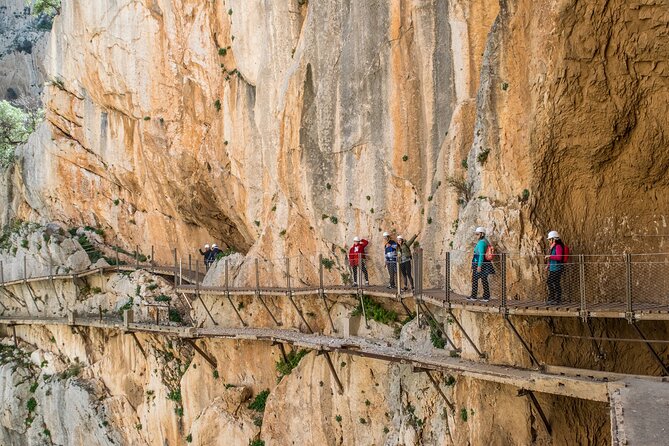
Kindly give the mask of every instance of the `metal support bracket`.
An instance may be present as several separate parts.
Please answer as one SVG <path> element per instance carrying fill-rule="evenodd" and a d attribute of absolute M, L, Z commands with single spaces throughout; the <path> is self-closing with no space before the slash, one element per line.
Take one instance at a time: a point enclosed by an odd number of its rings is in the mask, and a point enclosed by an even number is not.
<path fill-rule="evenodd" d="M 225 285 L 225 294 L 226 298 L 230 304 L 237 317 L 241 322 L 243 327 L 247 327 L 247 323 L 243 319 L 237 308 L 232 300 L 230 295 L 229 284 L 229 266 L 228 259 L 225 259 L 224 265 Z"/>
<path fill-rule="evenodd" d="M 329 369 L 337 386 L 338 394 L 343 394 L 343 385 L 339 378 L 337 374 L 333 363 L 328 352 L 321 350 L 316 354 L 320 355 L 322 354 L 325 358 Z"/>
<path fill-rule="evenodd" d="M 531 390 L 523 389 L 519 389 L 518 392 L 518 396 L 527 396 L 530 401 L 539 415 L 545 427 L 548 434 L 552 436 L 552 429 L 550 424 L 546 416 L 534 394 Z"/>
<path fill-rule="evenodd" d="M 128 333 L 131 335 L 140 351 L 146 360 L 147 358 L 147 357 L 146 353 L 139 340 L 134 332 L 131 331 L 126 333 Z"/>
<path fill-rule="evenodd" d="M 270 316 L 274 323 L 278 326 L 282 326 L 283 325 L 281 321 L 277 320 L 276 318 L 271 311 L 265 301 L 261 295 L 259 290 L 258 289 L 255 293 L 256 298 L 260 301 L 263 306 Z"/>
<path fill-rule="evenodd" d="M 301 319 L 307 328 L 309 333 L 314 333 L 311 327 L 304 316 L 302 311 L 296 304 L 293 298 L 293 293 L 291 285 L 290 276 L 290 258 L 286 258 L 286 280 L 287 290 L 286 294 Z"/>
<path fill-rule="evenodd" d="M 359 299 L 366 328 L 369 329 L 370 327 L 367 317 L 364 302 L 364 294 L 361 289 L 357 290 L 358 299 Z M 401 302 L 401 297 L 399 297 L 399 298 Z"/>
<path fill-rule="evenodd" d="M 313 330 L 309 324 L 306 320 L 302 312 L 295 302 L 292 295 L 292 292 L 288 293 L 287 293 L 289 299 L 302 321 L 305 325 L 309 333 L 314 333 Z"/>
<path fill-rule="evenodd" d="M 430 370 L 428 369 L 418 367 L 414 367 L 413 370 L 415 372 L 422 372 L 426 374 L 435 389 L 446 403 L 449 408 L 451 412 L 455 412 L 455 406 L 448 398 L 444 393 L 440 387 L 439 384 L 432 374 Z"/>
<path fill-rule="evenodd" d="M 414 315 L 408 307 L 404 302 L 403 299 L 400 299 L 399 301 L 402 306 L 407 314 L 408 317 L 413 317 Z"/>
<path fill-rule="evenodd" d="M 641 330 L 638 326 L 636 322 L 633 322 L 632 325 L 640 338 L 643 340 L 649 351 L 656 361 L 660 366 L 663 372 L 662 375 L 665 376 L 669 376 L 669 366 L 665 365 L 663 361 L 659 355 L 647 339 Z"/>
<path fill-rule="evenodd" d="M 260 285 L 260 281 L 259 262 L 257 258 L 255 260 L 255 275 L 256 283 L 255 296 L 261 303 L 270 316 L 273 321 L 277 326 L 281 326 L 282 322 L 278 321 L 270 310 L 265 301 L 261 296 Z"/>
<path fill-rule="evenodd" d="M 196 297 L 199 301 L 205 310 L 208 316 L 214 325 L 219 325 L 213 317 L 210 311 L 204 302 L 200 293 L 198 292 Z"/>
<path fill-rule="evenodd" d="M 13 325 L 11 326 L 12 330 L 13 341 L 16 348 L 18 348 L 18 339 L 17 337 L 15 325 Z"/>
<path fill-rule="evenodd" d="M 199 347 L 197 345 L 194 339 L 188 338 L 184 340 L 193 347 L 196 352 L 202 356 L 205 361 L 208 362 L 213 369 L 216 370 L 217 366 L 217 361 L 203 350 Z"/>
<path fill-rule="evenodd" d="M 629 311 L 625 313 L 625 318 L 629 324 L 635 324 L 636 319 L 635 314 L 634 312 L 629 312 Z"/>
<path fill-rule="evenodd" d="M 459 329 L 463 334 L 465 338 L 475 351 L 481 359 L 487 358 L 487 354 L 485 352 L 481 352 L 468 334 L 455 316 L 451 309 L 448 310 L 449 315 L 455 322 Z"/>
<path fill-rule="evenodd" d="M 543 368 L 543 365 L 539 363 L 539 362 L 534 355 L 528 344 L 527 344 L 511 321 L 508 315 L 505 315 L 504 318 L 514 334 L 518 339 L 521 343 L 524 349 L 526 350 L 530 357 L 532 364 L 541 369 Z"/>
<path fill-rule="evenodd" d="M 443 325 L 439 323 L 434 315 L 425 302 L 421 302 L 421 307 L 423 311 L 436 325 L 440 326 Z M 447 342 L 452 346 L 455 351 L 461 352 L 461 349 L 457 348 L 455 344 L 452 339 L 448 336 L 447 331 L 444 326 L 441 330 L 442 334 L 446 337 Z"/>
<path fill-rule="evenodd" d="M 287 363 L 288 363 L 288 358 L 285 349 L 284 344 L 280 342 L 275 342 L 277 341 L 271 343 L 272 346 L 278 346 L 282 356 L 284 362 Z"/>

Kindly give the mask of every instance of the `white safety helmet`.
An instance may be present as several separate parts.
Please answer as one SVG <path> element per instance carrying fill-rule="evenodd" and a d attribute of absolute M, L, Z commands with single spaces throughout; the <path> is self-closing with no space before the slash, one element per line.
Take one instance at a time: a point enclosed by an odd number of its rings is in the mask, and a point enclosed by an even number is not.
<path fill-rule="evenodd" d="M 356 237 L 353 238 L 353 242 L 360 242 L 360 238 L 356 236 Z"/>
<path fill-rule="evenodd" d="M 397 239 L 400 240 L 404 240 L 403 236 L 402 235 L 398 235 Z"/>
<path fill-rule="evenodd" d="M 205 244 L 204 247 L 206 249 L 210 248 L 210 245 L 209 244 Z"/>
<path fill-rule="evenodd" d="M 548 234 L 547 238 L 550 239 L 559 239 L 560 237 L 557 231 L 550 231 Z"/>
<path fill-rule="evenodd" d="M 391 235 L 387 232 L 383 232 L 383 237 L 388 237 Z"/>
<path fill-rule="evenodd" d="M 475 230 L 476 235 L 477 234 L 481 234 L 485 235 L 486 233 L 486 232 L 485 228 L 481 227 L 477 227 Z"/>
<path fill-rule="evenodd" d="M 213 248 L 218 248 L 218 245 L 217 244 L 213 244 L 212 247 Z"/>

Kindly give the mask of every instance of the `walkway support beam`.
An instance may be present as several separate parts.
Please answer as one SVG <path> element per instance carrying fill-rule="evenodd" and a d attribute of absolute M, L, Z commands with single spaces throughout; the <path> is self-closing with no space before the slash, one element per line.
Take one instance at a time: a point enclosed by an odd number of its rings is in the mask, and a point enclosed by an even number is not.
<path fill-rule="evenodd" d="M 532 404 L 539 415 L 545 427 L 548 434 L 552 436 L 552 429 L 550 424 L 535 395 L 533 391 L 525 389 L 520 389 L 518 392 L 518 396 L 527 396 Z"/>

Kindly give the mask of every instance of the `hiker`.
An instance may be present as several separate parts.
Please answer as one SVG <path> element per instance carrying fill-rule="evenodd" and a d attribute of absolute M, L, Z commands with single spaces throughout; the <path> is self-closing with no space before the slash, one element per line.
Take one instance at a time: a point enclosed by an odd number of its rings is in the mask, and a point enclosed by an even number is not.
<path fill-rule="evenodd" d="M 409 283 L 413 292 L 414 288 L 414 285 L 411 268 L 411 260 L 412 258 L 411 247 L 417 237 L 418 233 L 407 241 L 400 235 L 397 237 L 399 254 L 400 254 L 400 265 L 399 265 L 403 283 L 402 291 L 407 291 Z"/>
<path fill-rule="evenodd" d="M 218 256 L 221 251 L 217 244 L 212 244 L 211 249 L 211 264 L 218 259 Z"/>
<path fill-rule="evenodd" d="M 211 254 L 211 249 L 209 244 L 205 244 L 204 247 L 204 251 L 201 249 L 199 249 L 200 254 L 203 256 L 203 262 L 206 268 L 208 269 L 209 265 L 209 261 Z"/>
<path fill-rule="evenodd" d="M 385 259 L 385 263 L 387 267 L 389 275 L 389 285 L 386 287 L 392 289 L 396 287 L 397 261 L 397 248 L 398 246 L 396 242 L 392 240 L 388 232 L 384 232 L 383 236 L 385 240 L 384 251 Z"/>
<path fill-rule="evenodd" d="M 358 275 L 358 266 L 364 276 L 365 280 L 364 285 L 369 286 L 368 273 L 366 266 L 366 257 L 365 248 L 368 244 L 368 240 L 358 238 L 357 236 L 353 238 L 353 244 L 349 250 L 349 264 L 352 270 L 353 286 L 358 286 L 358 279 L 362 279 Z"/>
<path fill-rule="evenodd" d="M 566 252 L 566 248 L 557 231 L 550 231 L 547 237 L 550 243 L 549 254 L 544 257 L 548 262 L 546 268 L 548 272 L 547 284 L 548 288 L 548 303 L 553 306 L 561 303 L 562 292 L 561 287 L 561 278 L 564 268 L 564 263 Z"/>
<path fill-rule="evenodd" d="M 490 244 L 486 237 L 486 230 L 482 227 L 476 227 L 475 234 L 477 239 L 472 260 L 472 289 L 471 294 L 468 300 L 473 301 L 478 299 L 478 283 L 480 278 L 483 288 L 483 302 L 488 302 L 490 298 L 490 292 L 488 280 L 488 275 L 495 273 L 494 268 L 491 261 L 485 259 L 486 250 Z"/>

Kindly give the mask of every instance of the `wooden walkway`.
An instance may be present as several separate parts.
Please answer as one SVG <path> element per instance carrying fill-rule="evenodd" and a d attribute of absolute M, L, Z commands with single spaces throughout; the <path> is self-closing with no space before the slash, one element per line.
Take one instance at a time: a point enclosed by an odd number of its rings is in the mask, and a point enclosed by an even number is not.
<path fill-rule="evenodd" d="M 132 272 L 139 269 L 170 278 L 176 284 L 175 291 L 192 295 L 242 296 L 304 296 L 335 295 L 356 295 L 360 293 L 371 296 L 399 301 L 408 298 L 418 299 L 438 307 L 484 313 L 524 316 L 594 318 L 614 318 L 632 320 L 660 320 L 669 321 L 669 298 L 666 305 L 660 304 L 634 302 L 633 307 L 623 300 L 599 303 L 581 302 L 566 302 L 556 305 L 550 305 L 544 301 L 535 299 L 530 296 L 525 299 L 508 299 L 504 303 L 500 297 L 493 296 L 490 301 L 468 301 L 465 296 L 452 292 L 447 297 L 444 289 L 425 289 L 416 293 L 399 291 L 380 286 L 357 287 L 342 285 L 334 285 L 290 287 L 265 286 L 261 284 L 255 287 L 207 286 L 200 284 L 204 278 L 204 273 L 166 266 L 137 264 L 113 266 L 64 274 L 34 277 L 3 282 L 0 285 L 7 287 L 17 285 L 55 280 L 71 280 L 83 278 L 98 274 L 110 274 L 116 272 Z"/>
<path fill-rule="evenodd" d="M 413 366 L 418 371 L 424 370 L 453 373 L 475 379 L 512 386 L 527 390 L 600 402 L 608 402 L 609 392 L 625 386 L 622 380 L 626 375 L 566 368 L 554 368 L 551 373 L 527 369 L 481 363 L 448 356 L 446 353 L 440 354 L 404 350 L 395 342 L 354 337 L 341 338 L 319 334 L 307 334 L 285 329 L 253 328 L 202 328 L 135 323 L 124 324 L 123 320 L 108 318 L 78 317 L 74 320 L 65 318 L 27 317 L 0 317 L 0 324 L 11 326 L 24 325 L 39 325 L 48 326 L 59 325 L 121 330 L 127 333 L 136 333 L 159 334 L 187 339 L 210 338 L 219 338 L 282 343 L 320 352 L 336 352 Z"/>

